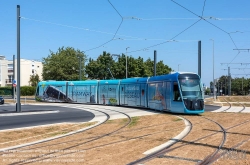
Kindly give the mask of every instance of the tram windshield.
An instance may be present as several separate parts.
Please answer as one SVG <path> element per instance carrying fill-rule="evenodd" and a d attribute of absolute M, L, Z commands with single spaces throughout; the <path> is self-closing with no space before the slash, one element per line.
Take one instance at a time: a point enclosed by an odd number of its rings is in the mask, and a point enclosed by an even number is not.
<path fill-rule="evenodd" d="M 192 79 L 188 78 L 184 78 L 186 79 L 180 78 L 179 81 L 183 99 L 203 99 L 202 95 L 202 91 L 200 85 L 200 80 L 198 79 L 190 78 Z"/>

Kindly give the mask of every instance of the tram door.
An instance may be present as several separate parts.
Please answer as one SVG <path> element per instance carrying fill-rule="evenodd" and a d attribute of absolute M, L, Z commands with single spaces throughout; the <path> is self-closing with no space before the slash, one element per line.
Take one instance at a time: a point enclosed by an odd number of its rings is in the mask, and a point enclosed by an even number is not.
<path fill-rule="evenodd" d="M 174 82 L 173 87 L 173 100 L 176 101 L 181 101 L 179 89 L 178 84 L 177 82 Z"/>
<path fill-rule="evenodd" d="M 125 104 L 125 86 L 124 85 L 120 85 L 120 104 L 123 105 Z"/>
<path fill-rule="evenodd" d="M 171 93 L 172 89 L 171 86 L 171 82 L 164 82 L 164 86 L 166 87 L 166 98 L 165 96 L 166 102 L 166 109 L 169 110 L 171 109 L 171 95 L 172 91 Z"/>
<path fill-rule="evenodd" d="M 182 101 L 179 89 L 178 84 L 177 82 L 173 82 L 173 88 L 172 99 L 171 110 L 174 112 L 181 113 L 185 112 L 184 111 L 183 102 L 182 104 L 181 99 Z"/>

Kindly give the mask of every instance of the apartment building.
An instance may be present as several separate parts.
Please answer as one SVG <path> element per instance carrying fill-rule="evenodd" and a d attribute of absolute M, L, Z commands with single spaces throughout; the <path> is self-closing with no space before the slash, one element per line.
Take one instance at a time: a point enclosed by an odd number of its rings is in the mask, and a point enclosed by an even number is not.
<path fill-rule="evenodd" d="M 30 77 L 31 75 L 35 75 L 38 74 L 41 81 L 42 77 L 42 71 L 43 67 L 42 62 L 37 61 L 33 60 L 20 59 L 20 86 L 28 86 L 31 84 L 29 83 Z M 14 72 L 13 71 L 13 60 L 7 60 L 5 57 L 5 56 L 0 55 L 0 86 L 12 86 L 13 80 L 16 80 L 17 78 L 17 60 L 16 58 L 14 62 L 15 66 L 15 77 L 13 77 Z"/>

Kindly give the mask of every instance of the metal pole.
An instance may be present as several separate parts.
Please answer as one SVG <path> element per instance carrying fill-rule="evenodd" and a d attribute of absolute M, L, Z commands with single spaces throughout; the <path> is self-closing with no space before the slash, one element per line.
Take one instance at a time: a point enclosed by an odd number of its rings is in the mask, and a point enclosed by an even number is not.
<path fill-rule="evenodd" d="M 228 67 L 228 94 L 230 97 L 231 93 L 231 80 L 230 67 Z"/>
<path fill-rule="evenodd" d="M 17 97 L 16 110 L 17 112 L 21 112 L 20 94 L 20 82 L 21 84 L 20 79 L 20 5 L 17 5 L 17 87 L 16 85 L 17 91 Z"/>
<path fill-rule="evenodd" d="M 80 64 L 79 69 L 79 78 L 81 82 L 81 69 L 82 71 L 81 67 L 82 69 L 81 64 L 81 57 L 79 57 Z"/>
<path fill-rule="evenodd" d="M 13 78 L 12 78 L 12 81 L 15 80 L 15 55 L 13 55 Z M 13 87 L 13 99 L 15 99 L 15 88 L 12 83 L 12 87 Z M 12 82 L 13 83 L 13 82 Z"/>
<path fill-rule="evenodd" d="M 243 94 L 243 78 L 245 77 L 242 77 L 242 96 Z"/>
<path fill-rule="evenodd" d="M 225 75 L 225 88 L 224 93 L 226 96 L 227 86 L 227 77 Z"/>
<path fill-rule="evenodd" d="M 178 64 L 178 73 L 179 71 L 179 65 L 181 64 Z"/>
<path fill-rule="evenodd" d="M 213 95 L 215 101 L 216 99 L 216 93 L 214 93 L 218 91 L 215 91 L 215 86 L 214 73 L 214 40 L 213 39 L 209 39 L 213 41 L 213 90 L 214 88 Z"/>
<path fill-rule="evenodd" d="M 198 41 L 198 74 L 201 78 L 201 41 Z"/>
<path fill-rule="evenodd" d="M 126 50 L 126 79 L 128 75 L 127 68 L 127 49 L 131 47 L 127 47 Z"/>
<path fill-rule="evenodd" d="M 154 76 L 156 76 L 156 68 L 157 56 L 157 52 L 158 51 L 154 50 Z"/>

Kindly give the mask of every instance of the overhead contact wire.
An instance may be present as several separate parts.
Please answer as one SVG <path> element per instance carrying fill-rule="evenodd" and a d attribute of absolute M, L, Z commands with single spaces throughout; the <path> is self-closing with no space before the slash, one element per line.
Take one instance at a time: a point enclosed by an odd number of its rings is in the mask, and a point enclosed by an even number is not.
<path fill-rule="evenodd" d="M 236 49 L 238 49 L 237 46 L 231 36 L 229 32 L 226 31 L 221 28 L 210 22 L 204 18 L 202 17 L 204 16 L 200 16 L 195 13 L 194 12 L 190 10 L 178 3 L 173 0 L 171 0 L 171 1 L 179 6 L 193 14 L 198 17 L 199 17 L 211 25 L 217 28 L 227 34 L 228 34 Z M 230 63 L 239 55 L 239 51 L 238 53 Z M 205 3 L 204 4 L 205 6 Z"/>

